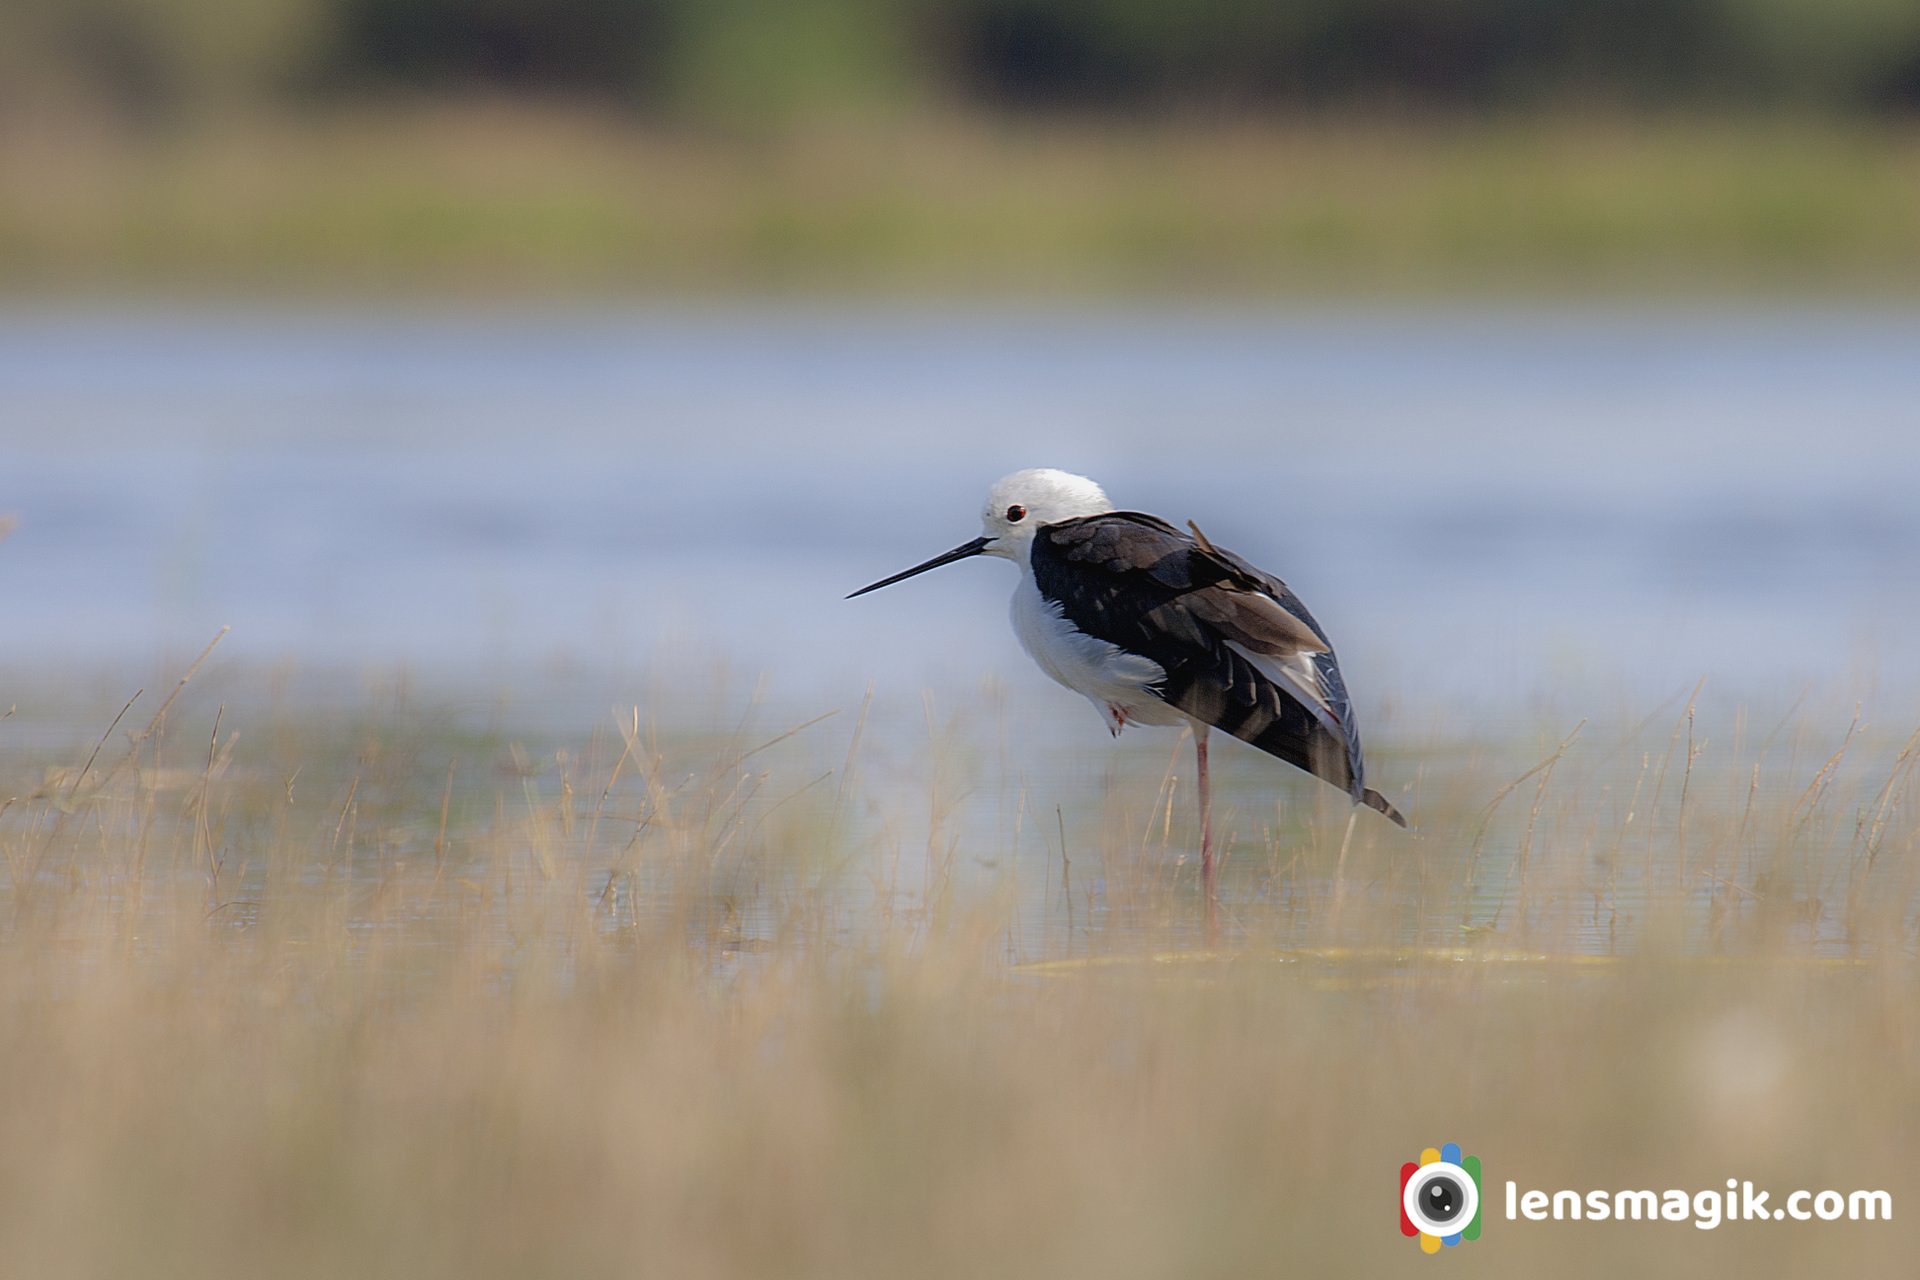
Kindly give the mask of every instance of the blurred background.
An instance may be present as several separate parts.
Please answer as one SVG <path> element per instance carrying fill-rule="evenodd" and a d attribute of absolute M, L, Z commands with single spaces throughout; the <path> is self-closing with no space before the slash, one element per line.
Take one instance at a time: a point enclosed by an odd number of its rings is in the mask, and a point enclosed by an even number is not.
<path fill-rule="evenodd" d="M 1472 1265 L 1492 1274 L 1876 1274 L 1912 1270 L 1920 1010 L 1920 739 L 1920 4 L 1887 0 L 3 0 L 0 22 L 0 1025 L 0 1239 L 21 1275 L 355 1275 L 1236 1276 L 1273 1270 L 1379 1274 L 1420 1252 L 1391 1226 L 1394 1170 L 1426 1144 L 1456 1141 L 1526 1187 L 1890 1188 L 1895 1222 L 1764 1226 L 1490 1224 Z M 1091 710 L 1028 663 L 1007 626 L 1008 566 L 978 560 L 848 603 L 845 593 L 973 537 L 990 482 L 1035 464 L 1094 475 L 1120 504 L 1187 521 L 1290 582 L 1337 642 L 1378 787 L 1416 820 L 1409 835 L 1237 744 L 1214 754 L 1224 947 L 1199 898 L 1190 748 L 1172 733 L 1107 737 Z"/>
<path fill-rule="evenodd" d="M 628 296 L 637 291 L 1053 294 L 1145 290 L 1205 295 L 1488 290 L 1658 292 L 1794 287 L 1902 296 L 1914 288 L 1918 204 L 1913 113 L 1920 104 L 1920 13 L 1898 0 L 1670 0 L 1542 5 L 1506 0 L 1319 0 L 1281 7 L 1234 0 L 789 0 L 15 0 L 0 17 L 0 281 L 22 291 L 305 290 Z"/>
<path fill-rule="evenodd" d="M 1920 9 L 1894 0 L 1680 0 L 1544 5 L 1498 0 L 1143 3 L 1139 0 L 18 0 L 0 14 L 0 509 L 19 518 L 2 572 L 21 609 L 0 644 L 14 671 L 109 669 L 195 648 L 224 623 L 241 658 L 340 667 L 398 664 L 501 682 L 537 663 L 610 672 L 720 654 L 805 696 L 1024 670 L 1001 624 L 1006 583 L 977 565 L 850 607 L 838 594 L 967 535 L 986 484 L 1017 465 L 1052 464 L 1095 473 L 1122 503 L 1189 517 L 1293 581 L 1341 640 L 1362 698 L 1413 700 L 1425 721 L 1546 701 L 1583 713 L 1596 694 L 1664 698 L 1705 673 L 1735 702 L 1912 695 L 1917 679 L 1899 652 L 1920 595 L 1915 404 L 1920 401 Z"/>

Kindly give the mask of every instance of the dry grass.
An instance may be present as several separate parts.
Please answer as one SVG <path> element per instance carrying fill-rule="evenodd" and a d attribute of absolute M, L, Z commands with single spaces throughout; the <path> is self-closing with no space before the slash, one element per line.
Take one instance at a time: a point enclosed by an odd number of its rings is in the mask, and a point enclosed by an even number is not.
<path fill-rule="evenodd" d="M 1775 289 L 1909 296 L 1920 284 L 1920 151 L 1911 127 L 1737 119 L 1315 120 L 1261 125 L 1196 121 L 1145 128 L 1098 121 L 1030 125 L 920 118 L 750 138 L 664 132 L 615 114 L 484 105 L 408 108 L 299 120 L 237 119 L 178 135 L 135 137 L 53 116 L 12 120 L 0 138 L 0 286 L 17 290 L 264 289 L 403 294 L 409 290 L 616 296 L 633 290 L 1008 293 L 1210 292 L 1256 297 L 1294 291 L 1569 290 L 1615 293 Z"/>
<path fill-rule="evenodd" d="M 1730 1275 L 1901 1274 L 1912 1256 L 1920 1021 L 1915 979 L 1916 833 L 1909 744 L 1797 721 L 1775 728 L 1673 702 L 1636 729 L 1561 726 L 1526 744 L 1441 743 L 1383 726 L 1382 774 L 1413 780 L 1414 840 L 1324 806 L 1272 803 L 1270 773 L 1228 768 L 1230 938 L 1214 952 L 1196 948 L 1185 787 L 1162 785 L 1171 739 L 1103 760 L 1104 786 L 1014 779 L 972 723 L 931 717 L 933 752 L 887 729 L 895 711 L 848 712 L 790 734 L 765 711 L 528 740 L 393 693 L 340 710 L 191 684 L 158 716 L 139 698 L 104 739 L 71 741 L 75 702 L 50 701 L 0 724 L 0 1027 L 0 1246 L 12 1275 L 951 1276 L 1366 1274 L 1426 1263 L 1395 1228 L 1396 1168 L 1423 1145 L 1456 1139 L 1484 1158 L 1496 1213 L 1469 1252 L 1477 1275 L 1614 1275 L 1624 1266 Z M 1507 1177 L 1535 1187 L 1871 1187 L 1894 1193 L 1893 1224 L 1536 1226 L 1497 1216 Z"/>

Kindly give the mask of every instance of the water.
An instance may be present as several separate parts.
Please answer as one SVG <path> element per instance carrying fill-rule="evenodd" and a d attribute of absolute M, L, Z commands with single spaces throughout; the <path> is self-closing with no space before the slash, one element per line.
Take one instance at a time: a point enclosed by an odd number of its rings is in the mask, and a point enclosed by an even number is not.
<path fill-rule="evenodd" d="M 0 552 L 0 588 L 11 602 L 0 661 L 17 687 L 194 650 L 229 623 L 224 659 L 352 667 L 404 664 L 430 677 L 506 681 L 535 670 L 634 671 L 721 659 L 802 699 L 929 686 L 968 689 L 990 672 L 1052 711 L 1079 712 L 1021 659 L 1005 623 L 1006 565 L 973 562 L 850 604 L 845 591 L 971 537 L 987 483 L 1019 465 L 1057 465 L 1094 474 L 1121 503 L 1201 522 L 1211 536 L 1287 578 L 1333 631 L 1361 705 L 1371 716 L 1492 719 L 1539 709 L 1647 708 L 1706 675 L 1727 700 L 1783 704 L 1807 690 L 1840 706 L 1859 698 L 1901 720 L 1920 690 L 1911 644 L 1920 608 L 1920 312 L 1887 310 L 1375 309 L 1065 311 L 799 305 L 740 309 L 436 313 L 247 309 L 19 309 L 0 315 L 0 510 L 22 521 Z"/>

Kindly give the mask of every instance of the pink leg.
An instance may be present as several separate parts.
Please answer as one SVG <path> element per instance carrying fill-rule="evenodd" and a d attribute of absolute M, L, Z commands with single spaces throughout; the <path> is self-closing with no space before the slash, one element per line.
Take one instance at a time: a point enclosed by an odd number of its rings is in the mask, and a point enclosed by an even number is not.
<path fill-rule="evenodd" d="M 1216 928 L 1217 887 L 1211 837 L 1210 786 L 1208 763 L 1208 729 L 1204 726 L 1196 726 L 1195 743 L 1201 831 L 1201 864 L 1208 939 L 1211 944 L 1215 939 Z"/>

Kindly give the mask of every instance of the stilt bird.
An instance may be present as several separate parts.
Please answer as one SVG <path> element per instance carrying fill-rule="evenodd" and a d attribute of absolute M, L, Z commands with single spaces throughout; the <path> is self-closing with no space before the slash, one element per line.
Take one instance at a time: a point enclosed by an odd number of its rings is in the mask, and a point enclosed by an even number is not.
<path fill-rule="evenodd" d="M 1191 522 L 1185 533 L 1155 516 L 1115 509 L 1099 485 L 1083 477 L 1049 468 L 1015 472 L 994 485 L 985 504 L 982 535 L 926 562 L 858 590 L 849 599 L 962 559 L 988 554 L 1013 561 L 1022 570 L 1011 608 L 1013 626 L 1024 648 L 1048 676 L 1092 702 L 1115 737 L 1128 725 L 1192 725 L 1196 752 L 1203 882 L 1210 913 L 1216 894 L 1211 832 L 1207 733 L 1216 727 L 1331 784 L 1404 828 L 1406 820 L 1379 792 L 1367 787 L 1358 724 L 1331 643 L 1323 629 L 1286 584 L 1212 542 Z"/>

